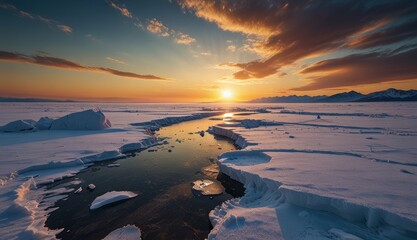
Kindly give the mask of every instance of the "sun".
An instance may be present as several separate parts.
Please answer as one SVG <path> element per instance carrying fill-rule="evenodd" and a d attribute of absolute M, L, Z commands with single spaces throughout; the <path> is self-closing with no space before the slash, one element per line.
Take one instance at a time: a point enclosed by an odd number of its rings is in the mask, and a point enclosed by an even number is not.
<path fill-rule="evenodd" d="M 233 96 L 233 92 L 232 91 L 228 89 L 223 89 L 221 93 L 223 98 L 226 99 L 230 100 Z"/>

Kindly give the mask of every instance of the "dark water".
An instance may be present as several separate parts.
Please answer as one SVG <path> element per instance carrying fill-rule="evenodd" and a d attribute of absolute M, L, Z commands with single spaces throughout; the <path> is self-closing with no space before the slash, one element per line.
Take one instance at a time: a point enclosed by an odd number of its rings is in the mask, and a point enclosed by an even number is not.
<path fill-rule="evenodd" d="M 55 206 L 59 208 L 51 213 L 46 223 L 47 227 L 54 229 L 64 229 L 57 237 L 63 239 L 101 239 L 114 230 L 128 224 L 134 224 L 142 229 L 142 239 L 202 239 L 206 238 L 211 228 L 208 216 L 209 212 L 224 201 L 243 194 L 243 186 L 224 175 L 219 175 L 215 181 L 222 181 L 227 190 L 222 194 L 215 196 L 203 196 L 192 190 L 192 182 L 199 179 L 212 179 L 201 172 L 202 168 L 214 163 L 217 156 L 222 153 L 236 148 L 229 140 L 208 134 L 203 137 L 198 134 L 190 134 L 207 128 L 217 122 L 206 119 L 202 119 L 178 124 L 161 129 L 158 133 L 159 137 L 167 137 L 168 144 L 160 145 L 139 153 L 135 156 L 125 159 L 97 164 L 81 172 L 74 177 L 49 186 L 51 188 L 56 188 L 75 179 L 82 180 L 81 184 L 83 191 L 79 194 L 70 193 L 67 199 L 58 201 Z M 89 209 L 90 205 L 96 197 L 109 191 L 131 191 L 139 194 L 138 197 L 94 210 Z M 96 184 L 95 191 L 88 191 L 86 186 L 91 183 Z M 115 162 L 122 166 L 113 168 L 107 168 L 107 164 Z"/>

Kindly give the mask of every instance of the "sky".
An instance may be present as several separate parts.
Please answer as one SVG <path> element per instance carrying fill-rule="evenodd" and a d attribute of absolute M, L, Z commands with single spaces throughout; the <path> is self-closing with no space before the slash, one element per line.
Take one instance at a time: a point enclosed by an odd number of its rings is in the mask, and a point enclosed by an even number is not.
<path fill-rule="evenodd" d="M 263 97 L 293 95 L 328 95 L 351 90 L 367 93 L 391 88 L 404 89 L 417 89 L 417 1 L 413 0 L 246 0 L 79 0 L 24 0 L 0 1 L 0 97 L 26 97 L 111 102 L 192 102 L 229 100 L 242 101 Z"/>

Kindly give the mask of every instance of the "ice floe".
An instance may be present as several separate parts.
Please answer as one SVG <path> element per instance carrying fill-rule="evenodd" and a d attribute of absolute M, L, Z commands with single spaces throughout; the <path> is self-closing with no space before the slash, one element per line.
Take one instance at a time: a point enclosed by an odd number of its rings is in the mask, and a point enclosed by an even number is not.
<path fill-rule="evenodd" d="M 141 240 L 141 232 L 139 228 L 133 225 L 128 225 L 123 227 L 115 230 L 108 234 L 103 240 Z"/>
<path fill-rule="evenodd" d="M 133 198 L 137 196 L 135 193 L 127 191 L 111 191 L 99 196 L 100 197 L 95 198 L 90 207 L 91 210 L 93 210 L 104 206 L 109 204 L 128 199 Z"/>
<path fill-rule="evenodd" d="M 220 183 L 209 180 L 198 180 L 193 182 L 193 184 L 194 184 L 192 189 L 197 191 L 204 195 L 208 196 L 209 195 L 218 195 L 223 193 L 224 189 L 222 185 Z"/>

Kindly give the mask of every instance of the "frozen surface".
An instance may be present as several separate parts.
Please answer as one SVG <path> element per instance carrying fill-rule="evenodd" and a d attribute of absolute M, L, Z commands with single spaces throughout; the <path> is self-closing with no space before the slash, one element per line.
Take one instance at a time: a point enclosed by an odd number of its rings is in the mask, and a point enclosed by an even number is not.
<path fill-rule="evenodd" d="M 121 228 L 115 230 L 106 236 L 103 240 L 141 240 L 141 232 L 139 228 L 133 225 L 128 225 Z"/>
<path fill-rule="evenodd" d="M 0 237 L 7 239 L 53 239 L 60 230 L 52 231 L 44 227 L 44 223 L 53 203 L 80 188 L 80 184 L 75 182 L 62 189 L 47 192 L 41 184 L 55 181 L 74 174 L 97 161 L 120 158 L 133 151 L 143 150 L 160 142 L 150 134 L 160 127 L 184 121 L 213 116 L 219 111 L 240 112 L 234 116 L 230 114 L 224 117 L 229 121 L 214 127 L 209 131 L 232 138 L 244 150 L 222 154 L 219 163 L 220 170 L 245 184 L 246 192 L 244 197 L 228 201 L 211 212 L 210 219 L 214 227 L 208 239 L 416 239 L 417 213 L 415 206 L 417 199 L 417 103 L 405 103 L 285 104 L 241 104 L 234 106 L 200 104 L 126 104 L 50 103 L 0 103 L 0 126 L 21 119 L 25 121 L 22 128 L 18 122 L 11 125 L 13 131 L 0 131 Z M 111 127 L 97 130 L 75 130 L 72 126 L 62 130 L 51 130 L 53 122 L 69 114 L 97 108 L 111 123 Z M 107 121 L 98 116 L 99 122 L 105 125 Z M 253 110 L 253 114 L 248 115 L 248 110 Z"/>
<path fill-rule="evenodd" d="M 0 103 L 0 126 L 5 126 L 12 131 L 4 132 L 5 128 L 1 127 L 0 136 L 0 237 L 7 239 L 54 239 L 58 231 L 51 231 L 43 226 L 49 211 L 54 210 L 50 208 L 56 200 L 66 197 L 66 193 L 52 198 L 45 195 L 41 184 L 55 181 L 73 175 L 94 162 L 124 157 L 125 150 L 132 151 L 141 150 L 157 144 L 159 140 L 150 135 L 148 123 L 155 120 L 151 126 L 158 128 L 158 122 L 166 125 L 186 120 L 198 119 L 214 112 L 202 111 L 202 106 L 186 104 L 179 105 L 161 104 L 116 104 L 62 103 Z M 39 119 L 38 121 L 26 120 L 7 125 L 19 119 Z M 81 186 L 74 186 L 67 189 L 71 192 L 75 191 Z"/>
<path fill-rule="evenodd" d="M 245 184 L 246 190 L 245 196 L 225 203 L 211 212 L 210 217 L 214 227 L 208 239 L 228 239 L 233 238 L 248 239 L 252 237 L 251 232 L 256 232 L 262 239 L 417 239 L 417 210 L 415 206 L 417 199 L 417 103 L 387 103 L 367 104 L 288 104 L 285 110 L 270 108 L 271 112 L 247 116 L 236 116 L 230 122 L 212 128 L 211 132 L 232 138 L 244 150 L 226 153 L 219 157 L 219 165 L 222 172 Z"/>
<path fill-rule="evenodd" d="M 138 195 L 137 194 L 127 191 L 111 191 L 97 197 L 92 203 L 90 207 L 91 210 L 93 210 L 104 206 L 110 204 L 120 201 L 136 197 Z"/>

